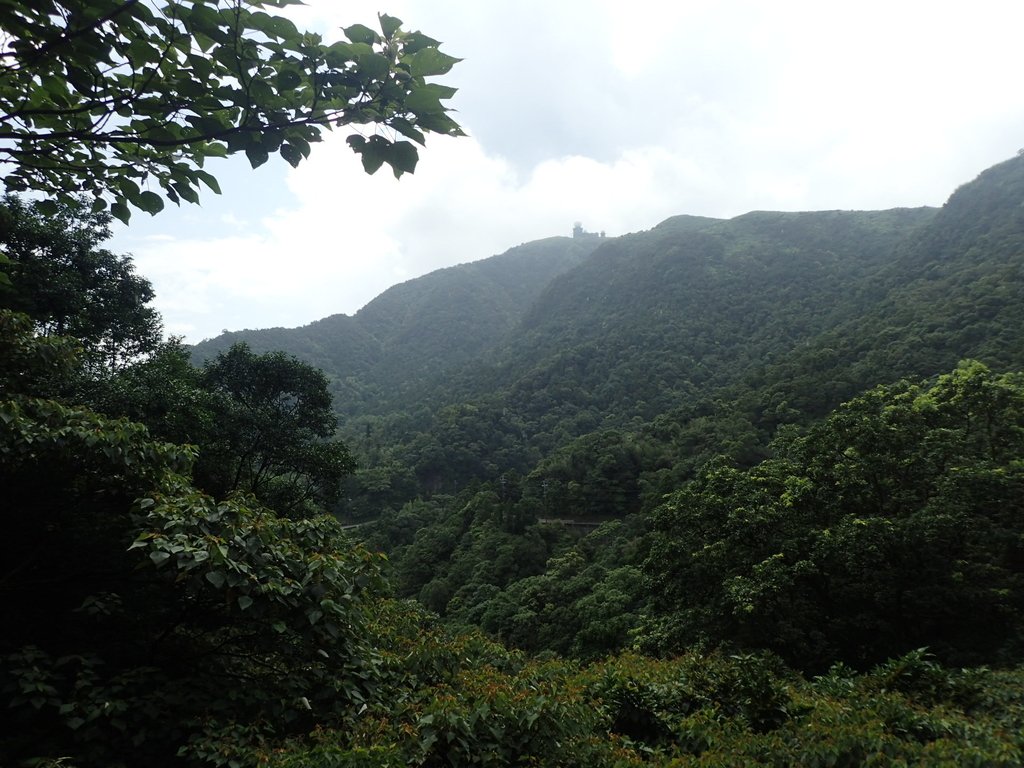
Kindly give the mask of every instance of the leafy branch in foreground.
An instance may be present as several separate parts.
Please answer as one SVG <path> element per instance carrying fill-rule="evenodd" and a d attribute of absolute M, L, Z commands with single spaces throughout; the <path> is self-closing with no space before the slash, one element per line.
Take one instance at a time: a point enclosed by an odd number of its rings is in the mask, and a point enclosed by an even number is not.
<path fill-rule="evenodd" d="M 8 191 L 37 191 L 64 202 L 76 193 L 92 194 L 96 211 L 106 209 L 126 223 L 131 206 L 155 214 L 163 208 L 164 200 L 198 202 L 201 184 L 219 193 L 217 179 L 203 168 L 207 159 L 243 152 L 255 168 L 277 153 L 294 167 L 310 155 L 310 145 L 334 126 L 375 126 L 386 130 L 367 136 L 355 132 L 348 140 L 370 174 L 387 162 L 397 177 L 414 170 L 425 133 L 463 135 L 443 103 L 456 89 L 426 80 L 447 73 L 458 60 L 439 51 L 439 42 L 421 33 L 402 30 L 400 20 L 381 13 L 378 32 L 359 23 L 344 29 L 347 40 L 326 45 L 319 35 L 301 31 L 286 17 L 264 11 L 296 3 L 292 0 L 43 0 L 29 4 L 0 4 L 0 165 Z"/>

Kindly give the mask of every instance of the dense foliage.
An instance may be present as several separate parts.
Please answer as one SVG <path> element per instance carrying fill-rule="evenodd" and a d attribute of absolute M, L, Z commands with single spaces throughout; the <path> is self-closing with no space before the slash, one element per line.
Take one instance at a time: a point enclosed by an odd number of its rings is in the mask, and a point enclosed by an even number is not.
<path fill-rule="evenodd" d="M 129 257 L 113 254 L 101 246 L 110 236 L 110 215 L 91 212 L 82 199 L 74 198 L 45 213 L 39 200 L 31 203 L 9 194 L 0 203 L 0 250 L 8 260 L 4 268 L 13 284 L 0 292 L 0 307 L 28 314 L 34 320 L 37 331 L 46 335 L 75 337 L 83 346 L 93 373 L 120 368 L 154 350 L 160 342 L 161 326 L 157 312 L 147 304 L 155 297 L 149 281 L 137 275 Z"/>
<path fill-rule="evenodd" d="M 333 520 L 323 517 L 292 523 L 242 496 L 219 503 L 192 488 L 186 479 L 196 451 L 153 440 L 144 426 L 33 394 L 41 384 L 75 370 L 68 347 L 32 337 L 28 318 L 2 312 L 4 360 L 19 365 L 15 375 L 5 379 L 0 411 L 0 477 L 4 491 L 3 526 L 20 546 L 6 562 L 0 579 L 5 633 L 0 649 L 0 689 L 10 704 L 0 736 L 5 762 L 42 754 L 73 754 L 85 764 L 160 762 L 177 753 L 199 757 L 217 754 L 219 744 L 308 731 L 314 708 L 318 717 L 350 717 L 372 688 L 376 661 L 362 629 L 369 615 L 368 597 L 381 590 L 376 557 L 351 545 Z"/>
<path fill-rule="evenodd" d="M 204 366 L 199 384 L 211 397 L 210 407 L 216 416 L 216 433 L 207 437 L 205 454 L 196 469 L 202 486 L 218 497 L 243 489 L 264 499 L 282 514 L 293 514 L 337 501 L 341 479 L 354 468 L 345 444 L 333 439 L 337 422 L 323 373 L 282 353 L 255 355 L 244 345 L 237 345 Z"/>
<path fill-rule="evenodd" d="M 434 347 L 436 379 L 414 365 L 401 372 L 401 361 L 420 359 L 389 341 L 378 363 L 347 366 L 332 385 L 345 396 L 343 432 L 362 467 L 348 481 L 342 515 L 365 524 L 359 535 L 388 551 L 400 594 L 420 598 L 454 621 L 474 623 L 529 648 L 599 654 L 628 645 L 649 600 L 634 577 L 646 557 L 650 515 L 716 457 L 741 473 L 770 457 L 772 440 L 792 429 L 801 431 L 881 382 L 937 376 L 972 358 L 996 371 L 1024 369 L 1022 281 L 1024 158 L 1011 159 L 957 190 L 942 209 L 796 214 L 753 213 L 726 222 L 679 216 L 645 233 L 599 242 L 592 255 L 548 278 L 500 338 L 468 334 L 464 321 L 446 325 L 454 349 L 478 349 L 470 362 Z M 279 346 L 300 355 L 347 344 L 354 326 L 365 343 L 380 344 L 414 328 L 401 312 L 367 311 L 342 323 L 239 334 L 259 350 Z M 458 267 L 402 286 L 402 298 L 419 308 L 440 307 L 435 298 L 465 279 Z M 624 627 L 608 632 L 606 646 L 578 636 L 587 615 L 605 597 L 621 607 Z M 610 519 L 628 523 L 602 535 L 600 548 L 543 532 L 552 522 L 578 535 Z M 516 569 L 492 566 L 501 536 L 521 536 L 506 552 L 535 543 Z M 501 258 L 508 269 L 521 254 L 515 249 Z M 466 520 L 495 520 L 489 529 Z M 213 350 L 237 336 L 203 345 Z M 556 558 L 537 567 L 537 554 Z M 500 529 L 510 521 L 523 532 Z M 392 400 L 371 393 L 396 392 Z"/>
<path fill-rule="evenodd" d="M 403 31 L 399 19 L 381 14 L 378 32 L 358 23 L 344 29 L 347 40 L 325 45 L 320 36 L 299 30 L 286 16 L 267 11 L 287 6 L 296 0 L 162 0 L 153 3 L 134 0 L 44 0 L 0 5 L 0 43 L 4 62 L 0 72 L 0 161 L 7 190 L 43 192 L 49 197 L 39 204 L 51 211 L 81 192 L 95 197 L 95 207 L 128 222 L 131 206 L 155 214 L 169 201 L 198 202 L 200 183 L 219 193 L 216 178 L 203 168 L 206 159 L 244 152 L 254 168 L 276 153 L 293 166 L 304 160 L 325 129 L 375 125 L 387 132 L 353 133 L 348 140 L 370 174 L 387 162 L 397 176 L 414 170 L 425 132 L 461 135 L 443 103 L 456 89 L 425 80 L 447 73 L 458 60 L 439 51 L 439 43 L 423 33 Z"/>
<path fill-rule="evenodd" d="M 745 472 L 715 462 L 653 514 L 650 554 L 645 566 L 654 611 L 661 619 L 651 631 L 654 646 L 679 651 L 703 642 L 775 650 L 792 664 L 818 670 L 837 660 L 862 667 L 925 645 L 950 664 L 987 663 L 1019 659 L 1024 613 L 1024 550 L 1021 539 L 1024 499 L 1024 379 L 1019 375 L 995 375 L 978 363 L 968 363 L 928 384 L 881 386 L 849 402 L 801 437 L 788 436 L 776 441 L 774 457 Z"/>

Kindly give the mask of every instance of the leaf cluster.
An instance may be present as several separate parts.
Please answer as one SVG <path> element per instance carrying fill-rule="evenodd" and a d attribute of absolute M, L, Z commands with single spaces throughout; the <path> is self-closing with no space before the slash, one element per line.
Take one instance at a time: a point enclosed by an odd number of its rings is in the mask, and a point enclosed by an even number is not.
<path fill-rule="evenodd" d="M 277 153 L 293 167 L 309 156 L 312 144 L 333 127 L 379 126 L 383 131 L 348 138 L 370 174 L 387 162 L 397 176 L 414 170 L 425 133 L 462 134 L 444 103 L 456 90 L 426 79 L 447 73 L 458 60 L 441 52 L 437 41 L 421 33 L 402 30 L 400 20 L 381 14 L 379 32 L 358 24 L 345 29 L 347 40 L 326 44 L 319 36 L 299 30 L 286 16 L 273 13 L 292 0 L 160 0 L 46 0 L 29 4 L 3 4 L 0 13 L 0 158 L 9 192 L 36 191 L 53 198 L 40 204 L 51 211 L 77 193 L 92 197 L 94 211 L 106 210 L 126 223 L 133 207 L 155 215 L 167 201 L 197 203 L 202 185 L 219 194 L 217 179 L 203 167 L 208 159 L 243 152 L 255 168 Z"/>
<path fill-rule="evenodd" d="M 92 376 L 115 371 L 153 352 L 160 341 L 162 327 L 158 313 L 149 304 L 155 296 L 150 282 L 136 273 L 130 257 L 114 254 L 101 246 L 110 236 L 110 215 L 90 211 L 86 199 L 74 196 L 52 206 L 7 194 L 0 203 L 0 248 L 6 255 L 11 286 L 0 293 L 0 307 L 30 315 L 38 332 L 45 336 L 74 338 L 81 344 Z"/>
<path fill-rule="evenodd" d="M 814 669 L 838 660 L 862 667 L 925 645 L 953 664 L 1018 659 L 1024 568 L 1019 542 L 1024 476 L 1019 458 L 1024 447 L 1024 388 L 1019 374 L 996 375 L 979 363 L 969 362 L 931 382 L 878 387 L 847 403 L 803 437 L 788 436 L 775 443 L 776 456 L 747 471 L 714 462 L 654 513 L 650 555 L 644 567 L 658 620 L 650 637 L 652 648 L 677 649 L 699 642 L 774 649 L 795 665 Z"/>

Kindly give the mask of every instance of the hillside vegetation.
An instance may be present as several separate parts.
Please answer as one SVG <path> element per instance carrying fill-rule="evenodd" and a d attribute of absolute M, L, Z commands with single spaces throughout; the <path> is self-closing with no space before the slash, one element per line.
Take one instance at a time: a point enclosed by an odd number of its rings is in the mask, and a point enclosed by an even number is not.
<path fill-rule="evenodd" d="M 0 729 L 0 763 L 22 766 L 470 766 L 1021 765 L 1024 757 L 1024 158 L 1018 156 L 959 188 L 943 207 L 870 212 L 752 213 L 726 221 L 680 215 L 646 232 L 606 240 L 553 238 L 395 286 L 352 317 L 334 316 L 302 328 L 229 333 L 190 349 L 160 339 L 147 281 L 101 248 L 110 218 L 72 201 L 53 216 L 35 204 L 7 197 L 0 212 L 11 285 L 0 287 L 0 467 L 6 529 L 17 544 L 0 572 L 5 637 L 0 644 L 0 687 L 8 707 Z M 122 308 L 100 313 L 106 295 L 122 295 Z"/>

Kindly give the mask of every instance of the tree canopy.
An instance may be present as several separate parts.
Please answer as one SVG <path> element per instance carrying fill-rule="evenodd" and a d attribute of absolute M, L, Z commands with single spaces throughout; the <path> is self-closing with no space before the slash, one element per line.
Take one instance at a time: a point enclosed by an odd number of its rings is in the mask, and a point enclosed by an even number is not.
<path fill-rule="evenodd" d="M 113 370 L 155 350 L 159 343 L 162 327 L 158 313 L 150 304 L 155 295 L 149 281 L 135 272 L 130 256 L 115 254 L 101 246 L 110 236 L 110 214 L 91 211 L 86 200 L 75 197 L 60 203 L 47 216 L 40 201 L 30 201 L 8 194 L 0 202 L 0 250 L 6 254 L 12 284 L 0 290 L 0 307 L 22 312 L 32 318 L 36 331 L 44 335 L 72 337 L 81 343 L 94 370 Z"/>
<path fill-rule="evenodd" d="M 325 375 L 317 369 L 282 353 L 253 354 L 245 344 L 238 344 L 203 367 L 199 383 L 209 395 L 216 428 L 208 437 L 207 450 L 197 466 L 197 478 L 204 488 L 218 497 L 237 489 L 252 492 L 282 514 L 297 514 L 311 502 L 330 503 L 338 498 L 341 479 L 355 468 L 345 444 L 332 439 L 337 425 Z"/>
<path fill-rule="evenodd" d="M 679 650 L 701 642 L 774 650 L 795 665 L 820 669 L 837 660 L 863 667 L 926 645 L 951 663 L 991 663 L 1019 657 L 1024 600 L 1024 552 L 1020 537 L 1024 494 L 1024 381 L 1019 374 L 995 374 L 978 362 L 966 362 L 951 373 L 917 385 L 907 381 L 876 388 L 848 402 L 802 437 L 782 437 L 775 445 L 776 456 L 745 472 L 715 461 L 654 513 L 650 554 L 645 566 L 657 619 L 647 633 L 649 642 L 662 650 Z"/>
<path fill-rule="evenodd" d="M 204 168 L 206 159 L 244 152 L 255 168 L 277 153 L 294 167 L 310 154 L 310 145 L 335 126 L 354 129 L 348 140 L 370 174 L 386 162 L 397 176 L 414 170 L 425 133 L 462 135 L 444 103 L 456 89 L 426 80 L 447 73 L 458 59 L 441 52 L 437 41 L 421 33 L 402 30 L 400 19 L 380 14 L 379 32 L 358 23 L 344 29 L 347 40 L 326 44 L 319 35 L 301 31 L 283 14 L 268 12 L 299 0 L 43 0 L 31 3 L 0 3 L 0 165 L 8 191 L 35 191 L 53 197 L 43 205 L 52 206 L 80 192 L 94 197 L 96 210 L 106 209 L 123 221 L 130 219 L 130 206 L 156 214 L 167 200 L 197 202 L 201 184 L 218 193 L 217 179 Z M 377 126 L 365 136 L 358 126 Z"/>

